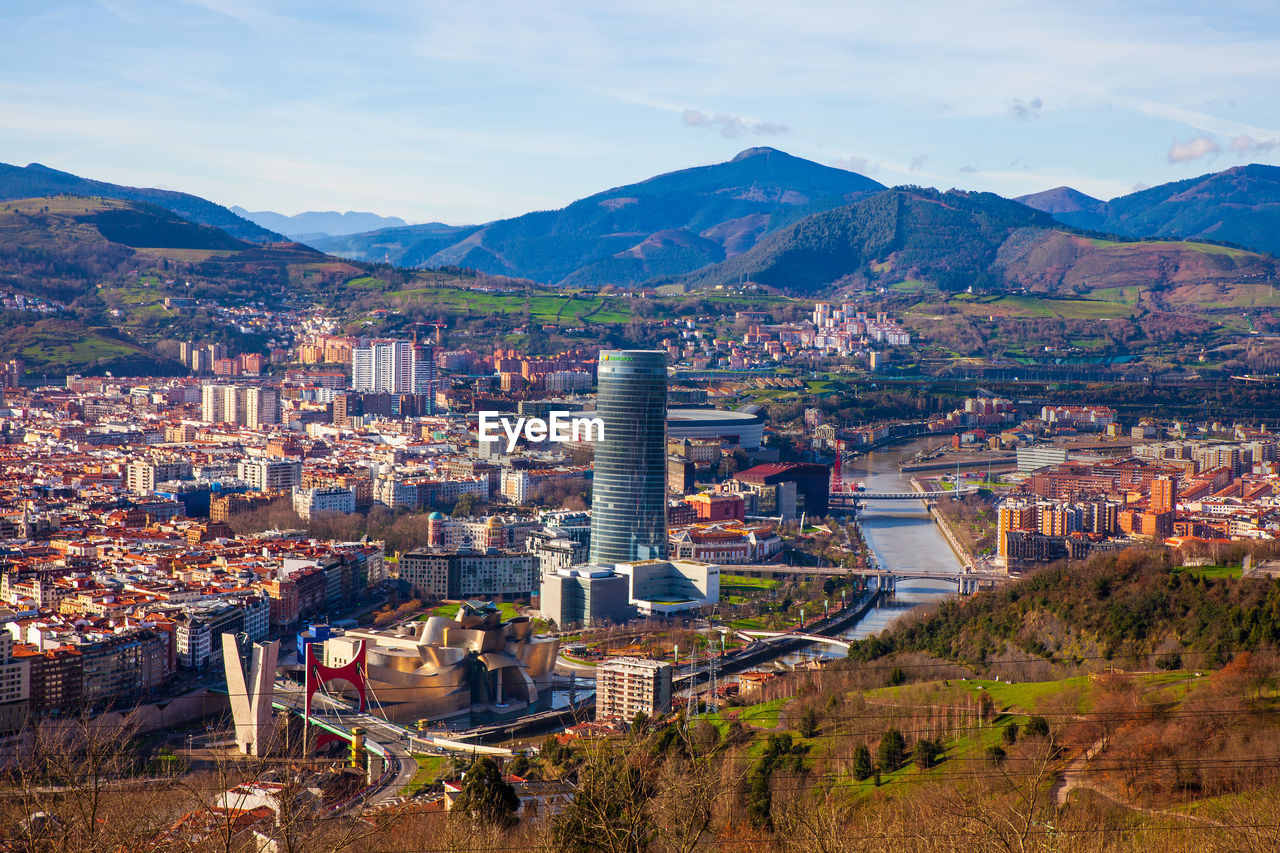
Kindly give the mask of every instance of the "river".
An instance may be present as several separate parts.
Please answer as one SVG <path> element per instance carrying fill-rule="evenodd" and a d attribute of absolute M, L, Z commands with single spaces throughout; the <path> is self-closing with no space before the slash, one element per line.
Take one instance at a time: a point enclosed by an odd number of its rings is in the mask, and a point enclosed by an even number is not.
<path fill-rule="evenodd" d="M 960 574 L 962 564 L 929 514 L 923 502 L 871 501 L 859 515 L 864 535 L 881 568 L 905 570 L 911 569 Z M 910 476 L 899 471 L 899 463 L 921 451 L 935 448 L 950 441 L 950 437 L 932 437 L 882 448 L 845 464 L 842 472 L 847 481 L 864 483 L 868 491 L 897 492 L 912 491 Z M 880 632 L 910 609 L 933 602 L 955 593 L 954 585 L 925 580 L 899 580 L 896 586 L 896 595 L 868 613 L 863 619 L 840 635 L 843 639 L 860 639 Z M 790 665 L 806 659 L 844 656 L 843 652 L 831 646 L 814 646 L 779 658 Z"/>

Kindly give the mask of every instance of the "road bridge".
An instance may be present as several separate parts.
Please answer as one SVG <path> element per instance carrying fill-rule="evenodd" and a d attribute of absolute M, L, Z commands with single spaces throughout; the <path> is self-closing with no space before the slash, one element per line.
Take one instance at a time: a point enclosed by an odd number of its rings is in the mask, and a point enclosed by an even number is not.
<path fill-rule="evenodd" d="M 723 565 L 721 569 L 722 575 L 738 575 L 779 580 L 803 581 L 831 577 L 855 578 L 862 589 L 875 587 L 891 593 L 899 580 L 922 580 L 941 581 L 955 585 L 959 594 L 968 596 L 983 587 L 990 587 L 1008 580 L 1007 576 L 999 573 L 966 571 L 962 572 L 950 572 L 919 570 L 906 568 L 889 570 L 872 568 L 848 569 L 838 566 L 816 567 L 775 564 L 752 564 L 748 565 Z"/>
<path fill-rule="evenodd" d="M 867 501 L 890 502 L 918 501 L 928 504 L 947 497 L 957 498 L 978 492 L 978 486 L 967 486 L 945 491 L 902 491 L 844 491 L 831 493 L 829 497 L 829 510 L 849 510 L 856 511 L 864 508 Z"/>

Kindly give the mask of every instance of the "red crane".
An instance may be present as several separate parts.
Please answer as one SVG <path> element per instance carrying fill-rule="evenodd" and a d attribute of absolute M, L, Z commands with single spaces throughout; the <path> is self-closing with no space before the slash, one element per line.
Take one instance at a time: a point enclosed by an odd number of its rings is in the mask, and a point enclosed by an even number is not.
<path fill-rule="evenodd" d="M 838 438 L 835 442 L 836 453 L 832 471 L 831 485 L 830 490 L 832 494 L 839 494 L 844 492 L 844 486 L 842 478 L 842 459 L 845 447 L 845 441 Z"/>

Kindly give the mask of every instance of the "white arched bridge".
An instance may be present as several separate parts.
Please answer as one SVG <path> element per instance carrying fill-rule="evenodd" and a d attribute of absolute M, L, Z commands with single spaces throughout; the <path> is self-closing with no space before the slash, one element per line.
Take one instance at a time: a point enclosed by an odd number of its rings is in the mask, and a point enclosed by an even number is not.
<path fill-rule="evenodd" d="M 948 572 L 906 569 L 887 570 L 870 568 L 854 569 L 845 569 L 838 567 L 791 566 L 783 564 L 727 564 L 721 567 L 722 573 L 780 580 L 806 581 L 816 578 L 839 577 L 852 577 L 862 586 L 870 589 L 872 580 L 876 588 L 886 592 L 892 592 L 899 581 L 925 580 L 944 582 L 955 587 L 957 594 L 968 595 L 975 593 L 982 587 L 989 587 L 1008 580 L 1008 576 L 1000 573 L 967 571 L 961 572 Z"/>
<path fill-rule="evenodd" d="M 749 641 L 768 641 L 777 639 L 800 640 L 816 643 L 822 643 L 840 647 L 847 651 L 851 646 L 850 642 L 837 638 L 820 635 L 795 632 L 779 632 L 752 630 L 740 630 L 736 632 L 739 637 Z"/>

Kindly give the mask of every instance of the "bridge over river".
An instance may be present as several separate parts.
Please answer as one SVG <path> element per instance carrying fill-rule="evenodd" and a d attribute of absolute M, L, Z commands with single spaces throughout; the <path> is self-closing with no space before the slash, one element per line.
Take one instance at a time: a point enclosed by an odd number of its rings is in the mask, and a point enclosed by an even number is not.
<path fill-rule="evenodd" d="M 832 492 L 829 497 L 829 508 L 835 510 L 856 511 L 864 507 L 867 501 L 917 501 L 929 503 L 948 497 L 957 498 L 978 492 L 978 486 L 967 486 L 945 491 L 846 491 Z"/>
<path fill-rule="evenodd" d="M 723 574 L 765 578 L 776 580 L 802 581 L 830 577 L 855 577 L 863 588 L 873 587 L 889 592 L 893 591 L 899 580 L 918 580 L 941 581 L 955 586 L 960 595 L 969 595 L 985 587 L 990 587 L 1007 580 L 1007 576 L 1001 573 L 965 571 L 953 572 L 904 568 L 888 570 L 867 568 L 850 570 L 837 566 L 816 567 L 808 566 L 792 566 L 780 564 L 753 564 L 749 565 L 724 565 L 721 570 Z"/>

